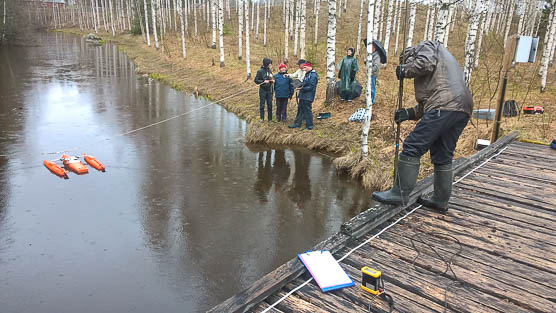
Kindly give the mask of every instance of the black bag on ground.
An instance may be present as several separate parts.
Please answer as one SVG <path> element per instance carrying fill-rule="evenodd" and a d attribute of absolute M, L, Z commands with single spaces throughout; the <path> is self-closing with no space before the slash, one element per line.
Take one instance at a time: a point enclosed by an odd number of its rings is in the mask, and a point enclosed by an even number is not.
<path fill-rule="evenodd" d="M 503 112 L 503 116 L 506 117 L 513 117 L 517 116 L 518 111 L 517 106 L 517 102 L 514 100 L 509 100 L 504 102 Z"/>
<path fill-rule="evenodd" d="M 352 100 L 361 96 L 363 87 L 362 86 L 356 79 L 355 81 L 355 85 L 352 92 Z M 335 89 L 336 87 L 336 94 L 339 95 L 340 93 L 339 89 L 340 85 L 340 81 L 337 81 L 336 84 Z"/>

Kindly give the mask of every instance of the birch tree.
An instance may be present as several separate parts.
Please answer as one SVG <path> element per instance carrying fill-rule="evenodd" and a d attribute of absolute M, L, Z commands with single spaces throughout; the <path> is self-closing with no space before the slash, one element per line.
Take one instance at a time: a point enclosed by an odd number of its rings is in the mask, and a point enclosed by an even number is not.
<path fill-rule="evenodd" d="M 473 68 L 473 64 L 475 52 L 475 44 L 477 35 L 477 31 L 482 10 L 483 10 L 483 0 L 477 0 L 468 28 L 465 42 L 464 47 L 465 54 L 464 63 L 464 77 L 467 85 L 469 86 L 471 79 L 471 75 Z"/>
<path fill-rule="evenodd" d="M 488 14 L 484 11 L 481 15 L 481 17 L 483 21 L 482 26 L 481 24 L 477 42 L 477 46 L 474 61 L 474 68 L 477 68 L 479 64 L 479 60 L 482 43 L 483 36 L 487 30 L 486 28 L 487 28 L 488 23 L 487 18 Z"/>
<path fill-rule="evenodd" d="M 211 17 L 212 25 L 212 40 L 211 47 L 212 49 L 216 49 L 216 32 L 217 28 L 216 13 L 216 8 L 215 4 L 217 0 L 211 0 L 207 2 L 210 4 Z"/>
<path fill-rule="evenodd" d="M 431 7 L 429 4 L 427 7 L 427 13 L 425 23 L 425 27 L 423 40 L 427 40 L 428 39 L 429 27 L 431 12 Z"/>
<path fill-rule="evenodd" d="M 394 52 L 396 56 L 398 52 L 399 41 L 400 27 L 401 13 L 402 1 L 400 0 L 398 0 L 397 3 L 395 19 L 395 32 L 396 36 L 395 41 L 395 45 Z"/>
<path fill-rule="evenodd" d="M 363 11 L 365 2 L 365 0 L 361 0 L 360 5 L 360 10 L 358 27 L 358 31 L 356 49 L 356 54 L 358 57 L 360 53 L 361 43 L 362 24 Z"/>
<path fill-rule="evenodd" d="M 315 24 L 314 29 L 315 27 L 314 40 L 314 45 L 317 46 L 318 44 L 318 34 L 319 18 L 320 4 L 320 0 L 315 0 Z M 363 1 L 365 0 L 360 0 Z"/>
<path fill-rule="evenodd" d="M 144 15 L 146 32 L 147 44 L 150 48 L 151 44 L 150 38 L 149 21 L 147 4 L 147 0 L 145 0 L 143 1 L 144 7 Z"/>
<path fill-rule="evenodd" d="M 238 15 L 238 59 L 242 61 L 242 39 L 243 41 L 242 35 L 243 31 L 244 7 L 244 1 L 247 1 L 245 0 L 238 0 L 238 7 L 237 11 Z"/>
<path fill-rule="evenodd" d="M 509 0 L 510 4 L 509 5 L 509 11 L 508 16 L 506 22 L 505 32 L 504 37 L 504 48 L 506 48 L 507 40 L 510 30 L 514 13 L 514 11 L 515 5 L 514 0 Z"/>
<path fill-rule="evenodd" d="M 444 42 L 445 37 L 447 32 L 449 9 L 451 0 L 440 0 L 440 5 L 438 13 L 438 18 L 436 22 L 436 27 L 434 39 L 435 40 L 442 42 Z"/>
<path fill-rule="evenodd" d="M 288 48 L 289 42 L 289 35 L 290 21 L 289 14 L 290 16 L 290 1 L 286 0 L 284 0 L 286 3 L 286 9 L 285 28 L 285 41 L 284 39 L 285 44 L 284 57 L 284 62 L 287 62 L 288 58 L 288 54 L 289 46 Z"/>
<path fill-rule="evenodd" d="M 223 9 L 224 4 L 223 0 L 219 0 L 218 5 L 218 18 L 219 38 L 220 58 L 220 67 L 224 67 L 225 65 L 224 60 L 225 62 L 224 47 L 223 29 L 224 23 L 224 13 Z"/>
<path fill-rule="evenodd" d="M 545 44 L 543 51 L 540 68 L 541 68 L 541 92 L 547 91 L 546 90 L 547 75 L 550 59 L 551 54 L 554 49 L 555 40 L 556 34 L 556 18 L 555 9 L 554 4 L 551 9 L 551 12 L 549 20 L 547 24 L 547 28 L 546 32 L 547 32 Z"/>
<path fill-rule="evenodd" d="M 451 4 L 449 9 L 448 16 L 448 22 L 445 31 L 443 45 L 446 47 L 444 48 L 448 48 L 448 39 L 452 28 L 454 12 L 454 4 Z"/>
<path fill-rule="evenodd" d="M 520 12 L 520 16 L 517 29 L 517 34 L 520 35 L 522 34 L 522 30 L 525 14 L 526 7 L 528 2 L 526 0 L 524 5 L 524 0 L 519 0 L 518 4 L 519 8 L 518 11 Z M 525 5 L 525 7 L 523 6 Z"/>
<path fill-rule="evenodd" d="M 156 7 L 156 2 L 155 0 L 151 0 L 152 18 L 153 31 L 153 35 L 155 40 L 155 47 L 158 51 L 159 47 L 159 45 L 157 31 L 157 27 L 156 14 L 157 16 Z M 109 0 L 110 3 L 111 0 Z"/>
<path fill-rule="evenodd" d="M 179 16 L 180 22 L 181 33 L 182 49 L 182 54 L 184 59 L 186 58 L 186 54 L 185 37 L 185 29 L 183 12 L 182 7 L 182 0 L 178 0 L 177 4 L 177 8 Z M 184 0 L 186 1 L 188 0 Z"/>
<path fill-rule="evenodd" d="M 198 30 L 197 13 L 197 0 L 193 0 L 193 4 L 194 20 L 194 37 L 196 41 L 198 38 Z"/>
<path fill-rule="evenodd" d="M 115 35 L 115 29 L 114 24 L 113 11 L 112 0 L 108 0 L 109 5 L 110 17 L 110 21 L 112 33 L 113 38 Z"/>
<path fill-rule="evenodd" d="M 391 31 L 392 21 L 392 16 L 395 0 L 390 0 L 388 4 L 387 18 L 385 34 L 384 38 L 384 47 L 386 51 L 386 54 L 388 54 L 389 48 L 390 35 Z"/>
<path fill-rule="evenodd" d="M 326 102 L 331 103 L 335 96 L 336 83 L 335 68 L 335 55 L 336 33 L 336 9 L 337 7 L 336 0 L 328 0 L 328 19 L 327 42 L 327 50 L 326 59 L 327 67 L 326 78 L 327 82 L 326 97 Z"/>
<path fill-rule="evenodd" d="M 264 0 L 264 15 L 263 38 L 263 46 L 266 47 L 267 43 L 267 18 L 268 4 L 268 0 Z"/>
<path fill-rule="evenodd" d="M 298 43 L 299 37 L 300 17 L 300 4 L 301 0 L 296 0 L 295 15 L 295 21 L 296 21 L 295 25 L 294 44 L 294 56 L 297 57 L 298 55 Z"/>
<path fill-rule="evenodd" d="M 7 13 L 6 8 L 6 0 L 4 0 L 3 3 L 3 14 L 2 31 L 1 41 L 2 43 L 5 39 L 6 20 Z"/>
<path fill-rule="evenodd" d="M 300 12 L 301 10 L 300 19 L 300 58 L 303 59 L 305 58 L 305 54 L 306 34 L 306 0 L 300 0 L 301 5 Z"/>
<path fill-rule="evenodd" d="M 251 76 L 250 54 L 250 43 L 249 36 L 250 32 L 248 26 L 249 28 L 249 2 L 248 0 L 244 0 L 245 10 L 245 45 L 246 53 L 245 51 L 246 60 L 247 80 L 249 80 Z"/>
<path fill-rule="evenodd" d="M 416 8 L 416 4 L 414 0 L 410 0 L 410 7 L 409 26 L 407 42 L 406 46 L 408 47 L 412 46 L 413 35 L 415 26 Z"/>
<path fill-rule="evenodd" d="M 365 108 L 365 119 L 361 134 L 362 158 L 364 159 L 368 157 L 368 135 L 370 126 L 370 122 L 372 114 L 372 98 L 371 94 L 372 74 L 372 44 L 374 36 L 373 37 L 374 28 L 373 30 L 374 22 L 374 0 L 369 0 L 367 11 L 367 33 L 366 37 L 367 41 L 366 50 L 366 75 L 365 98 L 366 107 Z"/>
<path fill-rule="evenodd" d="M 256 3 L 257 8 L 256 9 L 256 19 L 255 36 L 256 40 L 260 39 L 259 38 L 259 31 L 260 13 L 260 0 Z"/>

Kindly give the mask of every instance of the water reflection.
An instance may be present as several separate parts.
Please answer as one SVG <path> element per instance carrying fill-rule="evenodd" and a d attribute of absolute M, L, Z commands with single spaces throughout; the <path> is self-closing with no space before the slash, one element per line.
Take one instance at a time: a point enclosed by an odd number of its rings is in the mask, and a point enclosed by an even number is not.
<path fill-rule="evenodd" d="M 336 174 L 329 158 L 303 149 L 243 145 L 242 139 L 248 125 L 217 105 L 123 137 L 125 132 L 204 106 L 206 102 L 189 97 L 151 79 L 136 77 L 134 65 L 113 45 L 89 46 L 80 38 L 57 33 L 41 35 L 38 47 L 24 50 L 0 48 L 0 154 L 10 155 L 0 159 L 0 306 L 3 312 L 78 312 L 95 308 L 95 312 L 201 312 L 241 290 L 266 273 L 338 230 L 341 223 L 367 206 L 368 195 L 356 185 Z M 69 149 L 72 154 L 91 153 L 108 166 L 107 173 L 91 172 L 87 175 L 60 180 L 41 166 L 42 159 L 55 159 L 57 154 L 43 154 Z"/>

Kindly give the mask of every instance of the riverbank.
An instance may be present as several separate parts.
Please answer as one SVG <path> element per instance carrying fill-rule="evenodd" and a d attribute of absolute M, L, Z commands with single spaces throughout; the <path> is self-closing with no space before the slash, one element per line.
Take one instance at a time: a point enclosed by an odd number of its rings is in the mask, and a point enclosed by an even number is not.
<path fill-rule="evenodd" d="M 397 98 L 397 83 L 394 72 L 396 62 L 389 63 L 380 73 L 377 88 L 377 95 L 369 137 L 369 158 L 361 161 L 360 138 L 362 124 L 348 122 L 348 117 L 357 109 L 364 106 L 364 98 L 355 99 L 352 103 L 336 102 L 328 106 L 324 105 L 326 84 L 323 66 L 317 64 L 316 69 L 320 79 L 313 110 L 314 115 L 323 112 L 331 112 L 332 118 L 324 120 L 315 120 L 315 129 L 311 131 L 287 128 L 295 116 L 297 108 L 293 99 L 288 106 L 288 122 L 284 124 L 278 123 L 259 122 L 258 89 L 252 81 L 263 57 L 272 55 L 271 49 L 262 45 L 260 41 L 254 41 L 251 50 L 251 79 L 246 80 L 245 61 L 237 59 L 237 44 L 235 36 L 225 36 L 226 56 L 225 67 L 220 67 L 218 50 L 210 49 L 204 40 L 187 42 L 187 59 L 181 57 L 181 43 L 176 35 L 170 34 L 166 37 L 163 52 L 147 46 L 139 35 L 119 34 L 113 37 L 107 33 L 99 33 L 102 38 L 118 43 L 121 50 L 134 60 L 137 72 L 167 83 L 177 90 L 209 98 L 215 101 L 226 98 L 220 105 L 250 123 L 244 140 L 248 143 L 299 145 L 315 150 L 326 151 L 339 157 L 334 161 L 338 169 L 349 172 L 354 179 L 359 179 L 366 189 L 384 189 L 391 185 L 393 168 L 395 129 L 392 118 Z M 506 121 L 502 124 L 501 135 L 513 130 L 520 130 L 523 138 L 547 142 L 554 132 L 553 111 L 556 96 L 552 86 L 544 95 L 529 89 L 517 92 L 511 84 L 508 95 L 517 99 L 522 93 L 531 99 L 544 101 L 547 114 L 540 116 L 523 116 Z M 477 138 L 489 139 L 492 122 L 473 120 L 461 136 L 454 158 L 472 155 Z M 489 96 L 477 91 L 482 82 L 478 80 L 472 87 L 475 92 L 475 106 L 484 108 Z M 429 157 L 424 156 L 420 176 L 424 177 L 433 170 Z M 408 84 L 404 97 L 405 106 L 414 104 L 412 84 Z M 414 122 L 407 122 L 402 125 L 402 139 L 414 128 Z M 64 32 L 84 35 L 79 29 L 65 29 Z M 357 77 L 363 83 L 364 77 L 360 70 Z M 473 75 L 485 75 L 478 69 Z M 324 42 L 316 48 L 326 47 Z M 296 60 L 289 60 L 294 65 Z M 489 81 L 493 79 L 490 74 Z"/>

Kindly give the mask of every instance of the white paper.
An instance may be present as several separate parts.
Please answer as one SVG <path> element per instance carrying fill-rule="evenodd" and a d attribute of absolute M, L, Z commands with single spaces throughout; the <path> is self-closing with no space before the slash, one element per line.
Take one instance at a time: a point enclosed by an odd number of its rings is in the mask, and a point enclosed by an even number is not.
<path fill-rule="evenodd" d="M 299 256 L 319 286 L 324 291 L 331 290 L 338 286 L 345 287 L 354 285 L 353 281 L 349 277 L 334 258 L 329 251 L 313 251 L 300 254 Z"/>

